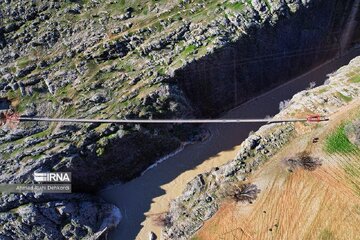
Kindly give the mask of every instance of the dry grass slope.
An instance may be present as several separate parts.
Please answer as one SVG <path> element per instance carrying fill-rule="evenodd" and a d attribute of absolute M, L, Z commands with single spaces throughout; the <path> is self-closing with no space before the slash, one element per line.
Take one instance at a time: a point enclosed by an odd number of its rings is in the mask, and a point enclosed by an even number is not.
<path fill-rule="evenodd" d="M 359 239 L 360 223 L 360 152 L 358 148 L 350 142 L 345 133 L 345 126 L 349 119 L 358 117 L 359 104 L 354 103 L 345 107 L 339 112 L 333 116 L 329 125 L 309 126 L 302 128 L 298 135 L 291 143 L 275 156 L 248 180 L 262 189 L 254 203 L 228 201 L 224 203 L 216 215 L 207 222 L 193 239 L 328 239 Z M 319 137 L 319 142 L 313 142 L 314 137 Z M 289 164 L 292 171 L 289 171 Z"/>

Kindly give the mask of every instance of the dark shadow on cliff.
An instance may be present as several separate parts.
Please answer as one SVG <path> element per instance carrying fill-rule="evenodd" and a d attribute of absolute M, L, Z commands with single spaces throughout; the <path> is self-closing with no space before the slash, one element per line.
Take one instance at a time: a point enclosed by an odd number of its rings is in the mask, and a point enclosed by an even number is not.
<path fill-rule="evenodd" d="M 282 20 L 275 26 L 268 25 L 261 29 L 251 29 L 248 35 L 208 56 L 190 64 L 183 69 L 175 72 L 175 77 L 169 81 L 180 85 L 196 110 L 198 116 L 215 116 L 250 99 L 256 98 L 223 116 L 227 118 L 263 118 L 267 116 L 276 114 L 279 110 L 279 102 L 290 98 L 299 91 L 308 88 L 310 83 L 323 84 L 327 74 L 331 73 L 359 54 L 360 49 L 353 51 L 345 57 L 336 60 L 266 94 L 261 96 L 258 95 L 269 90 L 313 68 L 334 56 L 339 48 L 339 37 L 345 20 L 341 19 L 346 14 L 341 10 L 334 11 L 336 3 L 343 7 L 340 1 L 320 1 L 310 9 L 302 9 L 297 12 L 297 16 Z M 98 193 L 107 201 L 113 203 L 119 207 L 123 215 L 123 220 L 117 228 L 109 234 L 110 239 L 135 239 L 141 228 L 141 224 L 145 219 L 145 213 L 149 210 L 153 199 L 166 193 L 161 187 L 175 179 L 182 173 L 195 168 L 205 160 L 217 156 L 220 152 L 231 150 L 245 139 L 250 131 L 259 129 L 260 124 L 207 125 L 213 136 L 205 142 L 187 146 L 183 151 L 161 163 L 155 168 L 148 171 L 142 176 L 124 184 L 113 187 Z"/>
<path fill-rule="evenodd" d="M 348 9 L 344 11 L 345 7 L 350 7 L 343 1 L 314 1 L 309 8 L 302 7 L 293 15 L 289 9 L 283 9 L 278 21 L 275 25 L 269 22 L 264 24 L 261 28 L 251 25 L 246 34 L 234 43 L 229 44 L 202 58 L 189 64 L 182 69 L 175 71 L 175 78 L 186 94 L 197 111 L 198 116 L 215 116 L 281 84 L 298 75 L 307 71 L 333 57 L 340 50 L 340 41 L 342 30 L 346 23 Z"/>
<path fill-rule="evenodd" d="M 187 146 L 183 151 L 161 163 L 155 168 L 148 171 L 142 176 L 124 184 L 110 188 L 99 193 L 105 200 L 118 206 L 122 212 L 123 220 L 115 230 L 109 234 L 110 239 L 135 239 L 141 228 L 141 224 L 145 219 L 145 213 L 149 210 L 153 199 L 164 194 L 166 192 L 160 187 L 172 181 L 182 173 L 195 168 L 204 161 L 212 157 L 217 156 L 220 152 L 230 150 L 242 142 L 248 135 L 251 130 L 257 130 L 260 125 L 256 124 L 244 124 L 238 125 L 234 124 L 226 125 L 207 125 L 212 133 L 212 137 L 205 142 Z M 327 74 L 331 73 L 340 67 L 348 63 L 351 59 L 360 54 L 360 49 L 356 49 L 344 57 L 336 60 L 288 83 L 250 101 L 231 111 L 222 117 L 227 118 L 263 118 L 268 115 L 275 115 L 279 110 L 279 102 L 283 100 L 291 98 L 297 92 L 308 87 L 310 82 L 316 82 L 318 85 L 323 84 Z"/>
<path fill-rule="evenodd" d="M 192 63 L 183 69 L 175 72 L 175 77 L 168 81 L 179 84 L 196 110 L 198 116 L 215 116 L 289 80 L 319 65 L 332 57 L 339 51 L 339 39 L 342 28 L 345 23 L 343 8 L 347 5 L 337 1 L 318 1 L 309 9 L 300 9 L 293 17 L 281 19 L 275 26 L 267 25 L 260 29 L 251 28 L 248 35 L 241 38 L 236 43 L 230 44 L 210 55 Z M 153 199 L 166 193 L 161 187 L 175 179 L 182 173 L 195 168 L 205 160 L 217 156 L 220 152 L 231 150 L 245 139 L 250 131 L 259 129 L 259 124 L 223 125 L 207 125 L 213 136 L 205 142 L 187 146 L 183 151 L 148 171 L 142 176 L 124 184 L 103 191 L 100 195 L 106 200 L 117 205 L 123 214 L 123 219 L 119 226 L 110 235 L 110 239 L 135 239 L 141 228 L 141 224 L 145 219 L 145 213 L 149 210 Z M 261 118 L 278 113 L 279 102 L 290 98 L 299 91 L 310 86 L 310 82 L 323 83 L 327 75 L 340 67 L 359 54 L 358 49 L 345 57 L 332 62 L 318 69 L 266 94 L 256 98 L 223 116 L 227 118 Z M 147 148 L 157 147 L 148 141 Z M 114 156 L 113 161 L 122 156 Z M 130 172 L 135 169 L 127 168 Z"/>
<path fill-rule="evenodd" d="M 218 116 L 222 113 L 287 81 L 293 77 L 303 73 L 335 55 L 339 47 L 339 37 L 346 18 L 346 11 L 341 11 L 348 5 L 340 1 L 333 0 L 331 1 L 317 1 L 308 8 L 299 9 L 295 14 L 291 14 L 289 9 L 284 9 L 277 24 L 273 25 L 267 23 L 262 28 L 250 27 L 248 34 L 240 38 L 237 42 L 229 44 L 209 55 L 189 64 L 183 69 L 176 71 L 174 77 L 169 79 L 170 85 L 179 85 L 192 105 L 188 108 L 196 109 L 194 115 L 209 117 Z M 70 164 L 58 169 L 77 173 L 74 177 L 74 190 L 91 192 L 110 182 L 127 181 L 136 177 L 157 159 L 175 150 L 180 144 L 179 137 L 175 134 L 191 135 L 185 132 L 188 125 L 181 130 L 173 130 L 168 126 L 163 126 L 144 127 L 127 135 L 109 140 L 104 149 L 96 147 L 99 136 L 89 130 L 86 137 L 88 141 L 81 150 L 79 154 L 72 159 Z M 109 134 L 114 133 L 118 130 L 108 127 Z M 250 117 L 249 113 L 243 117 Z M 96 181 L 89 181 L 89 179 L 96 179 Z M 181 91 L 175 93 L 180 95 Z"/>

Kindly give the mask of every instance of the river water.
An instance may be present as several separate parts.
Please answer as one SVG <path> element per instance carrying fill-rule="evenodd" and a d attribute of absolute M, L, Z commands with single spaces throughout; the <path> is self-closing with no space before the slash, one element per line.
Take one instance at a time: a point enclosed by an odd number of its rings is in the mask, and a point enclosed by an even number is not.
<path fill-rule="evenodd" d="M 106 201 L 114 204 L 120 208 L 123 218 L 119 225 L 115 229 L 110 232 L 108 236 L 110 240 L 131 240 L 135 238 L 145 240 L 149 239 L 148 235 L 151 230 L 159 236 L 161 229 L 153 224 L 151 217 L 167 210 L 170 200 L 179 196 L 185 187 L 187 182 L 194 178 L 197 174 L 208 171 L 212 168 L 223 164 L 234 158 L 242 141 L 248 137 L 250 131 L 256 131 L 262 124 L 256 124 L 247 123 L 243 124 L 209 124 L 203 125 L 211 131 L 211 137 L 204 142 L 188 145 L 183 150 L 152 168 L 147 171 L 140 177 L 134 179 L 126 183 L 111 186 L 99 192 L 98 195 Z M 326 75 L 333 72 L 342 66 L 347 64 L 353 58 L 360 55 L 360 48 L 356 48 L 348 52 L 341 57 L 325 63 L 309 72 L 294 79 L 272 90 L 241 105 L 222 116 L 224 118 L 263 118 L 269 115 L 272 116 L 279 112 L 279 102 L 285 100 L 289 99 L 296 93 L 309 87 L 310 82 L 315 82 L 317 86 L 323 84 L 326 79 Z"/>

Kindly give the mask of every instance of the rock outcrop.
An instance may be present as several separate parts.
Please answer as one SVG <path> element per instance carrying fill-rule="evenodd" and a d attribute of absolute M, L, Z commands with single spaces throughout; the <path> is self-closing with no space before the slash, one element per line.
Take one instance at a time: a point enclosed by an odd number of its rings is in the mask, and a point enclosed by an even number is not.
<path fill-rule="evenodd" d="M 53 194 L 53 196 L 49 195 L 38 196 L 31 194 L 12 194 L 10 195 L 3 195 L 1 199 L 0 214 L 0 238 L 4 239 L 95 239 L 100 238 L 104 231 L 119 224 L 121 218 L 121 214 L 118 208 L 99 199 L 85 194 L 72 194 L 70 199 L 68 195 Z"/>
<path fill-rule="evenodd" d="M 235 159 L 226 164 L 216 168 L 206 173 L 201 174 L 187 184 L 187 186 L 182 195 L 171 203 L 169 212 L 167 218 L 171 224 L 167 225 L 165 231 L 165 239 L 188 239 L 203 225 L 204 221 L 209 219 L 217 210 L 224 196 L 224 190 L 230 187 L 234 182 L 245 181 L 250 173 L 254 171 L 276 153 L 297 133 L 293 123 L 282 124 L 270 124 L 262 127 L 243 142 L 240 150 Z M 353 100 L 360 98 L 360 83 L 356 80 L 360 73 L 360 56 L 350 61 L 349 65 L 343 67 L 336 72 L 331 74 L 325 85 L 309 90 L 302 91 L 294 96 L 285 109 L 275 116 L 275 118 L 285 118 L 301 112 L 310 112 L 325 115 L 330 115 Z M 358 128 L 358 124 L 354 123 L 352 127 Z"/>
<path fill-rule="evenodd" d="M 323 46 L 334 47 L 344 26 L 353 1 L 298 0 L 248 1 L 243 0 L 185 1 L 150 2 L 136 1 L 16 1 L 6 0 L 0 2 L 0 96 L 11 100 L 16 110 L 23 116 L 106 118 L 191 118 L 201 115 L 215 115 L 294 75 L 300 73 L 292 68 L 292 64 L 304 64 L 308 68 L 335 54 L 335 48 L 325 54 L 322 50 Z M 73 187 L 76 192 L 94 192 L 109 182 L 126 181 L 137 176 L 156 160 L 181 146 L 181 142 L 197 140 L 200 131 L 194 126 L 166 125 L 162 126 L 71 124 L 21 123 L 16 130 L 0 129 L 0 183 L 32 182 L 33 171 L 69 171 L 78 173 L 73 177 Z M 255 54 L 277 56 L 282 45 L 291 53 L 309 50 L 305 56 L 286 58 L 263 59 L 255 64 L 248 63 L 238 71 L 229 71 L 237 62 L 225 60 L 230 57 L 240 57 L 241 64 Z M 213 69 L 205 74 L 206 80 L 197 79 L 199 70 L 204 70 L 206 60 Z M 267 73 L 281 65 L 282 69 L 272 76 Z M 100 209 L 103 204 L 93 199 L 95 205 Z M 1 211 L 10 217 L 12 213 L 7 212 L 6 207 Z M 40 205 L 29 208 L 34 210 L 41 209 Z M 222 66 L 218 61 L 231 65 Z"/>
<path fill-rule="evenodd" d="M 355 145 L 360 146 L 360 120 L 349 123 L 345 126 L 345 132 L 349 140 Z"/>
<path fill-rule="evenodd" d="M 303 71 L 334 55 L 336 51 L 339 37 L 352 1 L 270 1 L 266 3 L 259 1 L 216 1 L 209 3 L 199 3 L 195 1 L 185 1 L 178 4 L 170 3 L 161 11 L 158 4 L 148 4 L 146 19 L 157 15 L 159 22 L 143 22 L 145 6 L 134 7 L 118 3 L 98 3 L 94 2 L 74 3 L 61 2 L 37 3 L 30 1 L 15 2 L 9 1 L 1 2 L 4 26 L 1 30 L 3 42 L 0 57 L 2 80 L 0 94 L 12 100 L 20 114 L 30 116 L 116 118 L 189 118 L 202 115 L 216 115 L 300 73 L 294 65 L 304 66 Z M 123 126 L 52 124 L 28 123 L 19 125 L 18 131 L 3 131 L 0 135 L 2 161 L 6 166 L 2 171 L 1 181 L 8 179 L 26 180 L 35 169 L 78 172 L 74 189 L 95 190 L 111 181 L 126 181 L 138 175 L 158 158 L 173 151 L 180 146 L 182 141 L 191 141 L 198 132 L 193 127 L 168 125 L 163 127 L 132 125 Z M 22 166 L 20 162 L 32 162 L 19 171 Z M 199 20 L 192 20 L 193 14 L 199 14 Z M 99 180 L 95 182 L 86 180 L 94 177 Z M 123 11 L 121 16 L 114 14 Z"/>

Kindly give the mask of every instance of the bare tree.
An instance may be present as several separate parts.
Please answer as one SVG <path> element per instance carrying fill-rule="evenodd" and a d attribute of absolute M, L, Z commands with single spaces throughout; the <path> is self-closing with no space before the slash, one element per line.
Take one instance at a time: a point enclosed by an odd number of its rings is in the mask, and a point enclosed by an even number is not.
<path fill-rule="evenodd" d="M 228 194 L 231 198 L 237 202 L 247 202 L 252 203 L 252 201 L 256 200 L 258 193 L 260 193 L 260 191 L 255 184 L 243 184 L 239 186 L 234 186 L 230 188 Z"/>
<path fill-rule="evenodd" d="M 314 171 L 314 170 L 322 165 L 322 161 L 318 158 L 312 157 L 309 153 L 305 151 L 298 154 L 296 157 L 287 159 L 285 163 L 289 166 L 289 170 L 292 171 L 299 167 L 306 170 L 310 171 Z"/>
<path fill-rule="evenodd" d="M 163 227 L 171 227 L 172 225 L 171 217 L 167 213 L 164 213 L 156 215 L 153 219 L 153 221 L 156 226 Z"/>

